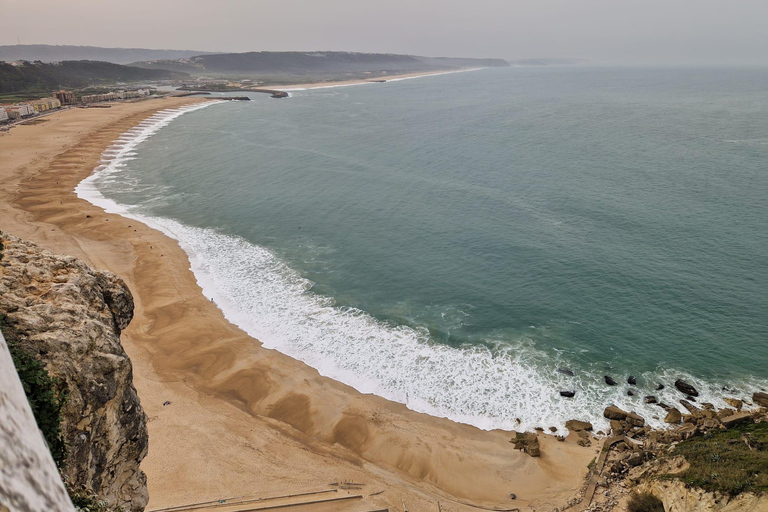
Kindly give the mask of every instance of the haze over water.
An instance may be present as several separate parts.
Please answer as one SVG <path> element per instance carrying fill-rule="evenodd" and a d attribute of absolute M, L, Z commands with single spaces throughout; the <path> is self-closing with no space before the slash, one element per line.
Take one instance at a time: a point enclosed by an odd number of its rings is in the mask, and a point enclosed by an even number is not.
<path fill-rule="evenodd" d="M 557 68 L 515 68 L 486 70 L 387 83 L 294 92 L 286 101 L 253 94 L 253 101 L 216 104 L 179 117 L 94 178 L 98 192 L 182 241 L 204 290 L 230 318 L 265 343 L 359 389 L 407 403 L 412 408 L 489 428 L 508 428 L 561 425 L 569 418 L 591 419 L 601 426 L 601 408 L 611 403 L 640 412 L 655 425 L 664 411 L 642 401 L 650 393 L 671 404 L 681 397 L 671 386 L 682 375 L 702 390 L 704 402 L 768 387 L 768 70 Z M 628 375 L 638 376 L 636 397 L 626 396 Z M 606 387 L 602 375 L 611 375 L 622 385 Z M 575 399 L 560 398 L 560 389 L 576 390 Z M 575 378 L 556 372 L 560 366 L 574 370 Z"/>

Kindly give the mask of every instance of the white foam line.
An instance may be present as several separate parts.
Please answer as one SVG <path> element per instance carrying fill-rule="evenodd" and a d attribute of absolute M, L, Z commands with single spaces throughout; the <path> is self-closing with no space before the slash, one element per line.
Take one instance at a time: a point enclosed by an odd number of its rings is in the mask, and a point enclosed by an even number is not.
<path fill-rule="evenodd" d="M 89 176 L 79 183 L 75 189 L 77 196 L 86 200 L 110 213 L 128 214 L 127 209 L 102 195 L 95 185 L 97 180 L 124 167 L 124 162 L 131 159 L 136 154 L 135 148 L 152 135 L 175 119 L 184 114 L 205 108 L 214 104 L 223 103 L 223 101 L 211 101 L 203 103 L 172 109 L 164 109 L 157 112 L 148 118 L 119 136 L 118 140 L 124 141 L 122 145 L 112 144 L 102 152 L 100 163 Z"/>

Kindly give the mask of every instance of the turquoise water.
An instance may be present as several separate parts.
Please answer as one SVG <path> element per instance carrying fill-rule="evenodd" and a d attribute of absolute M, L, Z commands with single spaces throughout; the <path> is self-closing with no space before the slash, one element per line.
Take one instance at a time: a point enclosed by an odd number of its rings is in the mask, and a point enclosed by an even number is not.
<path fill-rule="evenodd" d="M 642 403 L 643 395 L 656 394 L 669 403 L 683 397 L 670 388 L 676 377 L 686 377 L 716 404 L 724 394 L 744 396 L 768 380 L 768 70 L 545 69 L 515 68 L 486 70 L 378 84 L 292 92 L 286 101 L 253 94 L 253 101 L 221 103 L 180 116 L 124 154 L 93 180 L 100 194 L 180 240 L 204 289 L 231 318 L 270 347 L 306 361 L 324 374 L 423 411 L 488 428 L 501 427 L 561 425 L 572 416 L 600 421 L 601 408 L 613 402 L 652 417 L 662 410 Z M 628 375 L 638 376 L 637 397 L 626 396 Z M 602 375 L 611 375 L 623 385 L 606 387 Z M 575 389 L 575 399 L 559 398 L 560 389 Z M 573 369 L 574 378 L 556 372 L 558 366 Z M 668 386 L 661 394 L 653 391 L 660 381 Z"/>

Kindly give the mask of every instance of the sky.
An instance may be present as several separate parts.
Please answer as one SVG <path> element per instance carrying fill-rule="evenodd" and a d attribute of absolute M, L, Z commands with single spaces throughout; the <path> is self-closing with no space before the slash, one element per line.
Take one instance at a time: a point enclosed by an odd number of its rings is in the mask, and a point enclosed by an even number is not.
<path fill-rule="evenodd" d="M 357 0 L 0 0 L 0 44 L 62 44 L 236 52 L 271 50 L 332 50 L 403 53 L 432 56 L 475 57 L 496 57 L 510 60 L 529 58 L 586 58 L 596 64 L 651 65 L 768 65 L 768 0 Z"/>

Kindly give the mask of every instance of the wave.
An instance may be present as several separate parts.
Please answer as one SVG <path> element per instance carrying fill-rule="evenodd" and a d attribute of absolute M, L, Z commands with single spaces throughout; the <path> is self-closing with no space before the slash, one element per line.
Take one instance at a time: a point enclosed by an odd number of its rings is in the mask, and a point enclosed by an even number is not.
<path fill-rule="evenodd" d="M 203 108 L 211 103 L 160 112 L 121 136 L 104 154 L 102 164 L 76 188 L 77 195 L 106 210 L 138 220 L 177 240 L 190 258 L 192 269 L 205 295 L 216 302 L 228 319 L 262 342 L 265 348 L 277 350 L 317 369 L 322 375 L 342 382 L 358 390 L 406 404 L 410 409 L 487 429 L 519 430 L 555 426 L 563 433 L 565 421 L 574 418 L 591 421 L 598 430 L 608 426 L 601 409 L 610 404 L 642 414 L 652 426 L 662 427 L 663 409 L 643 402 L 643 395 L 654 394 L 659 401 L 674 405 L 682 396 L 669 384 L 682 377 L 700 389 L 701 399 L 724 408 L 722 383 L 707 381 L 668 368 L 637 375 L 641 387 L 635 396 L 627 396 L 628 386 L 606 387 L 599 368 L 581 371 L 573 378 L 557 372 L 557 367 L 569 365 L 565 356 L 552 356 L 539 351 L 531 341 L 521 337 L 516 343 L 488 340 L 486 345 L 468 345 L 456 348 L 437 343 L 426 329 L 380 321 L 362 310 L 337 306 L 332 299 L 313 292 L 313 283 L 279 259 L 275 254 L 242 238 L 211 229 L 188 226 L 172 219 L 147 215 L 105 197 L 99 190 L 112 173 L 129 171 L 127 164 L 141 142 L 186 112 Z M 576 390 L 576 398 L 568 399 L 558 396 L 561 389 Z M 659 392 L 653 391 L 658 381 L 668 386 Z M 749 390 L 755 383 L 743 382 L 739 386 Z"/>

